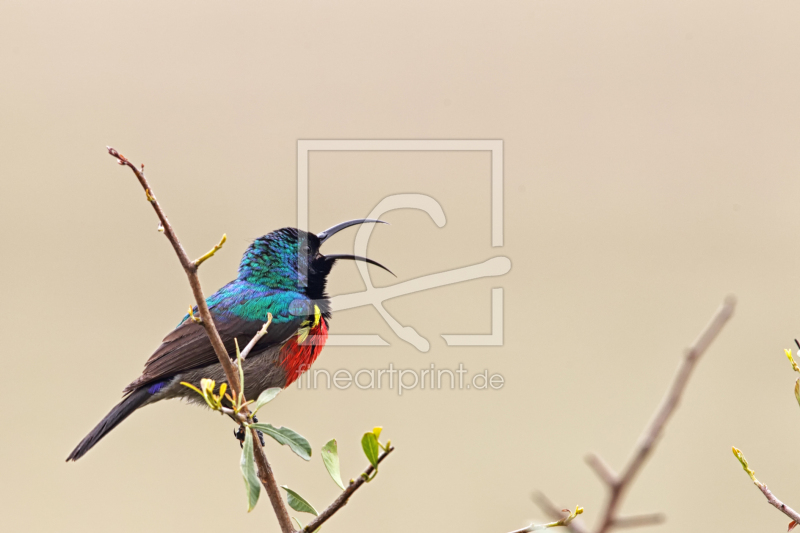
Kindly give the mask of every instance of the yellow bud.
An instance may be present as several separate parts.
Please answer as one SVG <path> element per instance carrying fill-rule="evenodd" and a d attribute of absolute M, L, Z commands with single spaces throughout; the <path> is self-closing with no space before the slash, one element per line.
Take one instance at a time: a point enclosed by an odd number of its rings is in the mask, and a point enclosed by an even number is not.
<path fill-rule="evenodd" d="M 794 371 L 799 372 L 800 372 L 800 368 L 796 362 L 794 361 L 791 350 L 785 349 L 785 353 L 791 364 Z"/>
<path fill-rule="evenodd" d="M 186 382 L 180 382 L 180 384 L 192 389 L 202 396 L 202 392 L 198 388 L 191 384 Z"/>
<path fill-rule="evenodd" d="M 757 484 L 759 483 L 755 476 L 754 470 L 750 469 L 748 462 L 741 451 L 735 447 L 732 448 L 733 453 L 739 461 L 745 471 L 749 476 L 753 482 Z"/>

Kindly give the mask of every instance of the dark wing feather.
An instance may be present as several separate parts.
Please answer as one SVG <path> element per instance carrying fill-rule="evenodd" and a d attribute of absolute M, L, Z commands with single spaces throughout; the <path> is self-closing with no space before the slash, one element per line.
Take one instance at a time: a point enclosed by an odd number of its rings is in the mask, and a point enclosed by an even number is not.
<path fill-rule="evenodd" d="M 124 392 L 129 393 L 143 386 L 175 375 L 185 371 L 219 362 L 203 326 L 187 319 L 164 338 L 163 342 L 147 361 L 142 375 L 129 385 Z M 263 325 L 263 322 L 248 320 L 229 314 L 220 316 L 212 312 L 215 323 L 228 353 L 231 358 L 236 358 L 234 338 L 238 340 L 240 350 L 244 348 Z M 277 344 L 281 344 L 294 335 L 306 317 L 297 317 L 288 321 L 271 324 L 266 335 L 262 337 L 251 352 L 254 354 Z"/>

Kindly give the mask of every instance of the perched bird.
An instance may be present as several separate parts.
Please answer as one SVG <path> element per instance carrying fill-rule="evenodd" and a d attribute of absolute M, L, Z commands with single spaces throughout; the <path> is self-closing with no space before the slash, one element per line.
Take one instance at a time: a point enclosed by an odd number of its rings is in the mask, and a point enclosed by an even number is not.
<path fill-rule="evenodd" d="M 357 219 L 336 225 L 316 235 L 293 228 L 283 228 L 256 239 L 247 249 L 240 263 L 237 278 L 206 299 L 209 309 L 229 355 L 235 359 L 235 338 L 243 348 L 263 325 L 271 314 L 273 319 L 266 335 L 261 338 L 243 362 L 245 381 L 245 398 L 254 399 L 267 388 L 290 386 L 315 361 L 327 339 L 330 310 L 326 289 L 327 277 L 336 261 L 342 259 L 363 261 L 391 271 L 379 263 L 364 257 L 341 254 L 322 256 L 319 248 L 330 237 L 341 230 L 357 224 L 381 222 L 377 220 Z M 227 382 L 226 377 L 203 327 L 186 315 L 146 362 L 143 374 L 124 389 L 125 398 L 77 445 L 66 461 L 78 460 L 109 432 L 140 407 L 165 399 L 184 398 L 190 401 L 204 403 L 199 395 L 180 383 L 187 382 L 199 387 L 201 378 L 211 378 L 219 384 Z"/>

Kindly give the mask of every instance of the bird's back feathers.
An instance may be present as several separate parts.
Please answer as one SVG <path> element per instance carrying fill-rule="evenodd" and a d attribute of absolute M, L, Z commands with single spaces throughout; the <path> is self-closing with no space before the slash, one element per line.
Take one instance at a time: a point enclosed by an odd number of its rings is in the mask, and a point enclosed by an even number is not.
<path fill-rule="evenodd" d="M 260 339 L 251 353 L 256 353 L 283 343 L 294 335 L 307 317 L 302 310 L 309 299 L 297 293 L 282 291 L 273 291 L 239 280 L 228 284 L 207 299 L 212 316 L 229 356 L 235 358 L 235 338 L 242 350 L 268 319 L 268 314 L 273 314 L 273 320 L 266 335 Z M 178 373 L 216 363 L 218 359 L 203 326 L 191 320 L 187 315 L 179 326 L 164 338 L 162 343 L 147 361 L 142 375 L 125 388 L 125 392 L 131 392 L 145 385 L 163 380 Z M 194 309 L 195 317 L 198 310 Z"/>

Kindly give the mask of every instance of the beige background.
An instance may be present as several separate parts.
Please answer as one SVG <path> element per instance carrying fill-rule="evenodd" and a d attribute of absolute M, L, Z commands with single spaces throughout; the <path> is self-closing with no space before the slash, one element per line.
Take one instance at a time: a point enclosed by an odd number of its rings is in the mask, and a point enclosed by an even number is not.
<path fill-rule="evenodd" d="M 365 215 L 386 194 L 421 191 L 441 201 L 449 220 L 440 230 L 422 212 L 394 211 L 374 234 L 369 253 L 405 280 L 506 254 L 514 264 L 509 274 L 388 301 L 387 309 L 432 341 L 424 355 L 398 340 L 372 308 L 341 312 L 332 322 L 333 333 L 381 333 L 391 348 L 326 348 L 318 364 L 325 368 L 457 366 L 502 373 L 508 381 L 503 391 L 414 391 L 400 398 L 392 391 L 286 391 L 263 418 L 305 434 L 316 451 L 309 465 L 273 443 L 267 444 L 278 478 L 323 508 L 336 494 L 317 453 L 327 438 L 339 438 L 344 476 L 354 476 L 366 465 L 357 443 L 361 432 L 379 423 L 398 448 L 377 479 L 325 528 L 329 533 L 353 530 L 505 532 L 543 518 L 529 498 L 537 487 L 563 505 L 584 505 L 588 522 L 596 520 L 605 493 L 581 458 L 592 449 L 620 468 L 672 376 L 682 349 L 696 336 L 727 292 L 739 296 L 738 313 L 702 362 L 677 415 L 624 505 L 626 513 L 664 511 L 669 521 L 652 531 L 783 531 L 788 520 L 767 506 L 730 453 L 731 444 L 743 448 L 762 480 L 789 502 L 798 505 L 800 414 L 792 394 L 794 376 L 782 353 L 796 335 L 800 286 L 800 98 L 800 4 L 794 1 L 720 2 L 659 1 L 470 3 L 282 2 L 0 2 L 0 168 L 2 381 L 0 517 L 8 531 L 278 531 L 266 500 L 248 516 L 230 421 L 175 401 L 137 412 L 76 465 L 63 462 L 70 450 L 109 409 L 192 300 L 185 279 L 134 178 L 103 152 L 107 143 L 147 166 L 154 188 L 192 256 L 204 252 L 226 231 L 230 242 L 201 272 L 208 294 L 231 278 L 249 239 L 295 222 L 296 141 L 311 138 L 496 138 L 505 140 L 505 248 L 489 246 L 489 154 L 313 154 L 311 160 L 311 227 L 317 231 L 342 220 Z M 505 347 L 448 349 L 439 334 L 488 332 L 490 288 L 505 287 Z M 356 268 L 344 264 L 330 278 L 333 294 L 362 289 Z M 326 251 L 347 252 L 353 232 L 332 239 Z M 395 283 L 387 274 L 372 271 L 376 285 Z"/>

